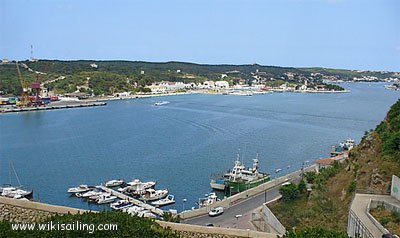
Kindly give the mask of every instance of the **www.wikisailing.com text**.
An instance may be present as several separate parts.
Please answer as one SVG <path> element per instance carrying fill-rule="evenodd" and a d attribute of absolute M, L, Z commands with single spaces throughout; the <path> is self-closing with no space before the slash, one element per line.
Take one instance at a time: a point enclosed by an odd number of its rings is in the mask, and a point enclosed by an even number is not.
<path fill-rule="evenodd" d="M 118 224 L 97 224 L 83 223 L 78 221 L 69 223 L 62 223 L 50 221 L 46 223 L 32 224 L 28 223 L 19 223 L 11 224 L 12 230 L 29 230 L 34 231 L 32 230 L 47 231 L 86 231 L 91 234 L 97 231 L 118 231 Z"/>

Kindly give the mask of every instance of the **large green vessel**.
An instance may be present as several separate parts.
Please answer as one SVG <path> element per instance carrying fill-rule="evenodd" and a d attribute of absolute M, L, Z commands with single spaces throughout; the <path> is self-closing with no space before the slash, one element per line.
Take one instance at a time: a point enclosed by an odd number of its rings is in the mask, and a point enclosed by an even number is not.
<path fill-rule="evenodd" d="M 238 153 L 233 169 L 229 171 L 220 178 L 211 180 L 210 185 L 213 189 L 229 191 L 229 194 L 233 194 L 238 193 L 257 186 L 269 181 L 271 176 L 269 174 L 260 172 L 258 170 L 258 158 L 253 159 L 253 167 L 247 168 L 241 163 L 239 154 Z"/>

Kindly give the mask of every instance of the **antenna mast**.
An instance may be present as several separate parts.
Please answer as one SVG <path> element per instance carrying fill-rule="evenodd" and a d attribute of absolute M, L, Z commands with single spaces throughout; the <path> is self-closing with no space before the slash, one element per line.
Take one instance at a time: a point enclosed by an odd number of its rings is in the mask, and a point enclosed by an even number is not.
<path fill-rule="evenodd" d="M 31 51 L 30 50 L 31 55 L 30 59 L 31 57 L 31 61 L 33 61 L 33 45 L 30 45 Z"/>

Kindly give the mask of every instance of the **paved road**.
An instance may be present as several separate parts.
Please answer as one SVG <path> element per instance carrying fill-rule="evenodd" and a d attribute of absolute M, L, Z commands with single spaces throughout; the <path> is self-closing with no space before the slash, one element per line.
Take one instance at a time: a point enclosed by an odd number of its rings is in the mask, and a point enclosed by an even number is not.
<path fill-rule="evenodd" d="M 207 215 L 203 215 L 201 216 L 188 219 L 185 220 L 184 223 L 198 225 L 204 225 L 208 223 L 212 223 L 216 226 L 227 227 L 235 227 L 245 229 L 250 228 L 246 224 L 252 216 L 248 216 L 253 210 L 259 207 L 264 203 L 272 200 L 278 198 L 279 194 L 279 183 L 277 185 L 267 190 L 249 198 L 229 208 L 225 209 L 223 214 L 219 216 L 215 217 L 211 217 Z M 290 177 L 290 181 L 297 183 L 300 179 L 300 173 L 301 172 L 297 171 L 283 177 Z M 242 215 L 242 217 L 235 218 L 236 215 Z M 248 215 L 244 218 L 244 214 Z M 240 221 L 245 219 L 247 221 Z"/>

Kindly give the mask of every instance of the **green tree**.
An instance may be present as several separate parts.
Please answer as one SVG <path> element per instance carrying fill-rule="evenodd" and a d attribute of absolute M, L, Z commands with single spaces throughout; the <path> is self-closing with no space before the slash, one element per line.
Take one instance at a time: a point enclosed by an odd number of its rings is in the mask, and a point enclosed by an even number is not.
<path fill-rule="evenodd" d="M 299 194 L 298 186 L 292 183 L 289 184 L 285 185 L 284 185 L 279 188 L 279 191 L 282 196 L 282 200 L 285 201 L 290 201 L 295 199 L 298 198 Z"/>
<path fill-rule="evenodd" d="M 302 179 L 299 183 L 297 187 L 298 191 L 301 193 L 305 193 L 307 188 L 305 181 Z"/>
<path fill-rule="evenodd" d="M 307 172 L 303 175 L 305 176 L 307 182 L 310 183 L 314 183 L 315 179 L 316 179 L 317 175 L 315 171 L 309 171 L 311 172 Z"/>

